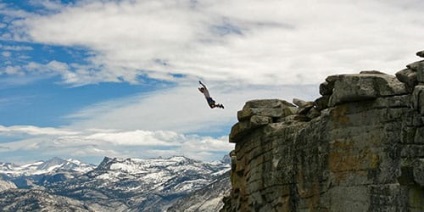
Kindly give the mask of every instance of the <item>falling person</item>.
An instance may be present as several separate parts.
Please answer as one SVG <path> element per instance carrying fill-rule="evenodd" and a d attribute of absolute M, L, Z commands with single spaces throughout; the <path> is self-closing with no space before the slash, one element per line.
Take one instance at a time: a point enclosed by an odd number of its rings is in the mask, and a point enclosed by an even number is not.
<path fill-rule="evenodd" d="M 203 86 L 199 88 L 198 88 L 201 93 L 203 93 L 206 99 L 208 104 L 212 109 L 216 107 L 218 107 L 224 109 L 224 106 L 221 104 L 216 104 L 215 100 L 213 100 L 210 96 L 209 92 L 206 86 L 200 81 L 199 80 L 199 84 Z"/>

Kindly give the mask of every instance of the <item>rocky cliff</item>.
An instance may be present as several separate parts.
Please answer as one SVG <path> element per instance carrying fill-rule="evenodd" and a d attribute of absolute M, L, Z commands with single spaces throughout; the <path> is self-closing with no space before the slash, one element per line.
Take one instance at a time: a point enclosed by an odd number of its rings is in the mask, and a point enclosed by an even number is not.
<path fill-rule="evenodd" d="M 394 76 L 375 71 L 363 71 L 358 74 L 335 75 L 327 77 L 319 88 L 321 97 L 311 102 L 294 99 L 293 104 L 283 100 L 274 99 L 249 101 L 237 115 L 239 122 L 233 126 L 230 136 L 230 142 L 236 143 L 235 150 L 231 153 L 233 161 L 231 175 L 232 190 L 230 195 L 224 199 L 225 205 L 222 211 L 379 211 L 424 211 L 424 61 L 419 61 L 408 65 Z M 424 52 L 420 52 L 416 54 L 422 57 Z"/>

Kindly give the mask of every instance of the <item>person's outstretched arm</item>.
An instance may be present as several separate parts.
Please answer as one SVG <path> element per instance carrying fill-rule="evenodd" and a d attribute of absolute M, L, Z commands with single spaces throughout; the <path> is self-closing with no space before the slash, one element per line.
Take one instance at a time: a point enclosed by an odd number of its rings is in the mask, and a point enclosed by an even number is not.
<path fill-rule="evenodd" d="M 201 85 L 206 89 L 207 89 L 205 85 L 199 80 L 199 84 Z"/>

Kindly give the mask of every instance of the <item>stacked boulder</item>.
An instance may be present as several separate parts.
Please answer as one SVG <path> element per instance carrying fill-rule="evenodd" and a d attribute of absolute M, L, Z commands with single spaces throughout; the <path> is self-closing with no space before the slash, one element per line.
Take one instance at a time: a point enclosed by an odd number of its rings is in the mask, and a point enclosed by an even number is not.
<path fill-rule="evenodd" d="M 363 71 L 358 74 L 330 75 L 319 87 L 321 97 L 313 101 L 293 100 L 293 104 L 283 100 L 274 99 L 249 101 L 237 115 L 239 122 L 233 126 L 230 136 L 230 142 L 235 143 L 235 149 L 231 154 L 233 161 L 231 176 L 232 190 L 231 195 L 225 199 L 224 211 L 424 211 L 424 61 L 419 61 L 409 65 L 394 76 L 377 71 Z M 424 56 L 424 51 L 418 54 Z"/>
<path fill-rule="evenodd" d="M 271 123 L 279 122 L 283 121 L 285 117 L 295 114 L 297 110 L 296 106 L 283 100 L 273 99 L 267 100 L 256 100 L 247 102 L 241 111 L 238 112 L 237 117 L 239 122 L 235 124 L 232 128 L 230 136 L 230 142 L 235 142 L 245 135 L 249 133 L 256 128 L 267 125 Z"/>

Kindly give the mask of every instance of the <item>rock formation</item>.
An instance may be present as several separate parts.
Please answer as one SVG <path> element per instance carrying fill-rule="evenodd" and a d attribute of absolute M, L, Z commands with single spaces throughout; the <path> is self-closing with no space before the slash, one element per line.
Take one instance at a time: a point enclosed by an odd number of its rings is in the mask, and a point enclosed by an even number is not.
<path fill-rule="evenodd" d="M 0 179 L 0 192 L 6 190 L 10 189 L 14 189 L 17 188 L 15 184 L 12 182 L 4 180 L 2 180 L 1 176 Z"/>
<path fill-rule="evenodd" d="M 231 175 L 232 190 L 230 196 L 224 198 L 225 205 L 222 211 L 400 211 L 424 211 L 424 60 L 409 65 L 394 76 L 377 71 L 363 71 L 358 74 L 350 74 L 329 76 L 319 87 L 321 97 L 312 102 L 295 99 L 293 104 L 283 100 L 274 99 L 249 101 L 237 115 L 239 122 L 233 126 L 230 136 L 230 141 L 236 144 L 235 149 L 231 154 L 233 161 Z M 424 56 L 424 52 L 418 52 L 418 56 Z"/>
<path fill-rule="evenodd" d="M 216 181 L 208 185 L 203 188 L 196 190 L 190 194 L 174 203 L 174 204 L 165 211 L 169 212 L 215 212 L 220 210 L 223 206 L 222 197 L 229 194 L 230 188 L 229 172 L 225 172 L 225 173 L 217 177 Z"/>

